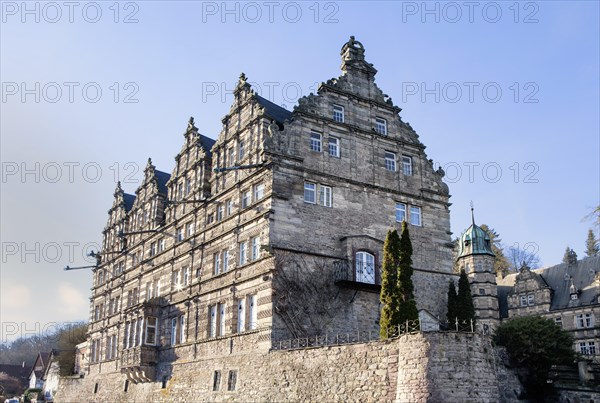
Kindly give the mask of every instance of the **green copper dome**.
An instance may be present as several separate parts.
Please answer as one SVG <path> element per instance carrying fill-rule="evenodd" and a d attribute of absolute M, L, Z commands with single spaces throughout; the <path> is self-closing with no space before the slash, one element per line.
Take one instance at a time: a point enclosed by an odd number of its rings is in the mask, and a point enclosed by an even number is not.
<path fill-rule="evenodd" d="M 475 224 L 473 219 L 473 224 L 462 234 L 459 240 L 459 249 L 458 258 L 464 257 L 470 255 L 488 255 L 495 256 L 491 248 L 491 243 L 489 235 L 481 228 Z"/>

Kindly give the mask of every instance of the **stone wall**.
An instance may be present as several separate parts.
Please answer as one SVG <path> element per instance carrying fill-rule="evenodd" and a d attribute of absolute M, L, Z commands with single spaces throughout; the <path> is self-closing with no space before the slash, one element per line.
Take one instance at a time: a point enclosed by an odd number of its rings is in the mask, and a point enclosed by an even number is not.
<path fill-rule="evenodd" d="M 498 373 L 505 371 L 494 350 L 489 337 L 481 334 L 449 332 L 407 334 L 393 340 L 282 351 L 271 351 L 258 347 L 256 351 L 229 349 L 215 345 L 212 355 L 198 354 L 196 360 L 176 360 L 167 368 L 158 368 L 158 381 L 149 383 L 126 383 L 126 377 L 119 373 L 88 374 L 84 379 L 65 379 L 61 381 L 56 402 L 87 401 L 139 402 L 216 401 L 383 401 L 412 402 L 486 402 L 517 401 L 511 398 L 506 399 L 498 388 L 507 386 L 498 382 Z M 202 348 L 203 352 L 212 351 L 208 341 Z M 162 373 L 168 373 L 168 380 L 162 382 Z M 235 374 L 235 387 L 232 382 L 231 374 Z M 221 380 L 214 381 L 217 372 Z"/>

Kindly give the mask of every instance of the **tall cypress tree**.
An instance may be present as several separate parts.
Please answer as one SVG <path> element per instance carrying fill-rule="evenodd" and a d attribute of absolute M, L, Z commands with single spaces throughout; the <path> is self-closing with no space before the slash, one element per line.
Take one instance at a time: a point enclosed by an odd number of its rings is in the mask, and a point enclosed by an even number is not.
<path fill-rule="evenodd" d="M 470 324 L 470 319 L 475 320 L 475 310 L 472 295 L 468 278 L 466 272 L 463 270 L 461 270 L 460 276 L 458 284 L 457 307 L 456 315 L 460 322 L 465 322 Z"/>
<path fill-rule="evenodd" d="M 401 323 L 418 319 L 418 312 L 415 299 L 414 300 L 412 277 L 413 272 L 412 263 L 412 254 L 413 250 L 406 221 L 402 221 L 402 231 L 399 244 L 400 248 L 398 282 L 398 289 L 400 298 L 399 307 L 399 319 Z"/>
<path fill-rule="evenodd" d="M 600 246 L 598 241 L 596 238 L 594 233 L 592 229 L 589 229 L 588 234 L 586 241 L 586 255 L 589 257 L 597 256 L 600 252 Z"/>
<path fill-rule="evenodd" d="M 400 238 L 396 230 L 390 230 L 387 234 L 383 250 L 382 276 L 380 299 L 383 306 L 380 321 L 380 335 L 382 339 L 386 339 L 394 333 L 394 329 L 399 323 L 399 310 L 398 274 L 400 251 Z"/>
<path fill-rule="evenodd" d="M 450 279 L 449 284 L 448 293 L 447 316 L 447 320 L 450 327 L 454 323 L 457 317 L 457 303 L 458 298 L 454 281 Z"/>

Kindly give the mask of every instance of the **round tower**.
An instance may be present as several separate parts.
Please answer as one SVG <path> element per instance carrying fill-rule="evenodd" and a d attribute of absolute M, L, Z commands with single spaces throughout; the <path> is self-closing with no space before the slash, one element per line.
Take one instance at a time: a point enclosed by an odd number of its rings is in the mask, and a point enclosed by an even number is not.
<path fill-rule="evenodd" d="M 461 236 L 459 240 L 459 251 L 457 259 L 459 270 L 465 270 L 468 276 L 470 282 L 475 310 L 476 321 L 478 325 L 490 331 L 499 324 L 499 308 L 497 294 L 497 289 L 496 276 L 494 272 L 494 267 L 495 255 L 492 250 L 490 237 L 484 230 L 475 224 L 472 207 L 472 224 Z"/>

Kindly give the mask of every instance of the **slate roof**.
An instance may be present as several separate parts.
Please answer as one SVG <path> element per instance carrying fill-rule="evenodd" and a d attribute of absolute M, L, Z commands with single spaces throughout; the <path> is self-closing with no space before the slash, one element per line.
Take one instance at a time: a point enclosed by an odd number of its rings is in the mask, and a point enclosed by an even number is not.
<path fill-rule="evenodd" d="M 266 115 L 270 117 L 279 123 L 283 123 L 286 119 L 290 120 L 292 113 L 286 109 L 277 105 L 270 101 L 258 95 L 256 95 L 259 103 L 265 110 Z"/>
<path fill-rule="evenodd" d="M 167 195 L 167 187 L 166 185 L 169 180 L 171 176 L 171 175 L 165 172 L 157 170 L 155 170 L 155 175 L 157 179 L 158 185 L 158 189 L 159 193 Z"/>
<path fill-rule="evenodd" d="M 458 257 L 461 257 L 473 254 L 474 255 L 478 255 L 482 254 L 495 256 L 491 249 L 490 237 L 485 231 L 474 223 L 461 235 L 459 242 L 459 250 Z"/>
<path fill-rule="evenodd" d="M 42 379 L 47 366 L 49 365 L 49 361 L 51 353 L 49 352 L 39 352 L 33 365 L 29 373 L 29 378 L 31 377 L 31 373 L 35 373 L 36 379 Z M 36 370 L 36 365 L 38 361 L 41 361 L 42 365 L 42 369 L 40 370 Z"/>
<path fill-rule="evenodd" d="M 130 211 L 133 206 L 136 196 L 131 194 L 125 193 L 123 194 L 123 198 L 125 205 L 125 211 L 128 212 Z"/>
<path fill-rule="evenodd" d="M 28 369 L 22 365 L 4 364 L 0 364 L 0 372 L 6 373 L 8 375 L 16 378 L 21 381 L 26 380 L 28 375 Z"/>
<path fill-rule="evenodd" d="M 579 307 L 589 305 L 596 304 L 600 295 L 600 289 L 596 288 L 595 280 L 596 274 L 600 272 L 600 256 L 579 259 L 576 264 L 570 266 L 564 263 L 545 268 L 532 270 L 532 272 L 540 276 L 540 280 L 549 286 L 553 291 L 552 302 L 550 308 L 551 311 Z M 508 317 L 507 296 L 511 292 L 516 281 L 517 273 L 513 273 L 497 281 L 498 285 L 498 297 L 500 313 L 502 318 Z M 577 300 L 571 300 L 570 293 L 571 295 L 570 287 L 572 283 L 579 292 Z"/>
<path fill-rule="evenodd" d="M 216 141 L 210 138 L 200 134 L 199 136 L 201 145 L 206 152 L 206 153 L 208 157 L 212 157 L 212 148 Z"/>

